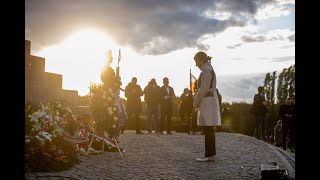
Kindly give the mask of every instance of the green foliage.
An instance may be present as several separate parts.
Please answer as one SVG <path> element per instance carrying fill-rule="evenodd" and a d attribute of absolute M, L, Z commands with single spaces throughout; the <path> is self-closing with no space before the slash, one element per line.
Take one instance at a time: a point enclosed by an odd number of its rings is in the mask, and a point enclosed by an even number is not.
<path fill-rule="evenodd" d="M 232 102 L 232 104 L 226 103 L 222 103 L 222 109 L 224 109 L 222 113 L 222 131 L 226 131 L 225 127 L 231 128 L 231 130 L 229 129 L 227 131 L 244 134 L 247 135 L 251 136 L 254 134 L 255 122 L 251 115 L 250 110 L 252 105 L 244 102 Z M 228 112 L 227 114 L 225 108 L 229 108 Z"/>

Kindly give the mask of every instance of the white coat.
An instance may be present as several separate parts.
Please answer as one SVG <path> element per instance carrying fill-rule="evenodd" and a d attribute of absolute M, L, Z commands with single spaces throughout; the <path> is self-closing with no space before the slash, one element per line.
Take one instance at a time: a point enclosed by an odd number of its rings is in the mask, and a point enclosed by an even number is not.
<path fill-rule="evenodd" d="M 198 126 L 221 126 L 221 120 L 219 102 L 216 87 L 216 75 L 210 62 L 206 62 L 208 63 L 203 64 L 200 69 L 202 72 L 200 76 L 201 76 L 201 85 L 194 97 L 194 106 L 199 109 L 198 110 L 197 121 Z M 213 96 L 205 97 L 206 92 L 213 92 Z M 210 84 L 212 79 L 212 70 L 214 78 L 213 76 L 212 88 L 210 88 Z"/>

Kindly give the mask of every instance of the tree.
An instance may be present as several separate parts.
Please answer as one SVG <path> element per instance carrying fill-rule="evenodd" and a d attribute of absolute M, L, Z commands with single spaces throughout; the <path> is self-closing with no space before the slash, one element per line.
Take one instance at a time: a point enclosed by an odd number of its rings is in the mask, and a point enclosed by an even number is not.
<path fill-rule="evenodd" d="M 272 129 L 274 125 L 277 121 L 277 112 L 275 108 L 275 81 L 277 77 L 276 72 L 275 70 L 272 74 L 272 75 L 269 73 L 267 73 L 264 81 L 264 87 L 266 95 L 266 105 L 269 111 L 268 112 L 268 121 L 271 123 L 267 123 L 268 128 L 267 129 L 267 134 L 268 134 L 272 133 Z"/>
<path fill-rule="evenodd" d="M 284 100 L 283 98 L 284 94 L 283 91 L 284 93 L 283 87 L 284 75 L 285 69 L 279 74 L 278 78 L 277 91 L 277 100 L 278 104 L 282 104 Z"/>
<path fill-rule="evenodd" d="M 289 97 L 293 97 L 295 94 L 295 65 L 290 66 L 292 67 L 292 68 L 289 75 Z"/>

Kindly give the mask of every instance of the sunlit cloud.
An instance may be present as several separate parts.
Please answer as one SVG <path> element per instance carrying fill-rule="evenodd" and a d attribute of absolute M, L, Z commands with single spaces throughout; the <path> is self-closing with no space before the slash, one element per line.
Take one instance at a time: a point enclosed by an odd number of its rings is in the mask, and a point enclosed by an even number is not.
<path fill-rule="evenodd" d="M 88 94 L 90 82 L 101 82 L 100 73 L 105 64 L 105 55 L 110 48 L 113 52 L 114 62 L 110 65 L 115 69 L 117 65 L 117 58 L 119 47 L 122 52 L 122 58 L 120 62 L 120 73 L 124 88 L 130 81 L 133 76 L 138 77 L 138 83 L 143 89 L 151 78 L 155 78 L 160 86 L 164 77 L 168 77 L 177 95 L 181 95 L 184 88 L 189 87 L 189 71 L 198 78 L 200 71 L 195 65 L 193 57 L 197 51 L 205 51 L 212 59 L 212 64 L 217 75 L 217 85 L 221 94 L 225 96 L 224 101 L 251 101 L 252 93 L 256 93 L 256 87 L 263 79 L 263 74 L 288 67 L 295 63 L 295 37 L 294 22 L 281 28 L 273 26 L 273 20 L 284 21 L 294 21 L 293 17 L 295 5 L 295 1 L 289 0 L 250 0 L 246 1 L 232 0 L 214 0 L 192 1 L 138 1 L 134 0 L 122 1 L 95 1 L 77 0 L 76 4 L 72 1 L 59 0 L 51 1 L 30 0 L 26 2 L 26 24 L 25 33 L 26 39 L 31 41 L 31 53 L 46 58 L 46 71 L 63 74 L 63 89 L 77 89 L 80 95 Z M 265 20 L 270 20 L 265 25 Z"/>
<path fill-rule="evenodd" d="M 295 4 L 294 0 L 278 0 L 274 3 L 265 5 L 256 13 L 255 18 L 256 19 L 259 21 L 274 17 L 286 16 L 295 11 Z"/>

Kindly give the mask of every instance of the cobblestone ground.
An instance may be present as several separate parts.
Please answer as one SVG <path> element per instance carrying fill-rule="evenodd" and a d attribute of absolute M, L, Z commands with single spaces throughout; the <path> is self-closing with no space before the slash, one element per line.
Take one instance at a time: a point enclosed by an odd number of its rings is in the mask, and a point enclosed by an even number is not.
<path fill-rule="evenodd" d="M 125 156 L 121 158 L 120 154 L 116 152 L 105 152 L 99 155 L 91 155 L 88 157 L 83 156 L 80 163 L 70 170 L 66 171 L 50 173 L 32 173 L 26 174 L 26 179 L 124 179 L 193 179 L 255 179 L 260 179 L 260 164 L 267 164 L 271 161 L 276 162 L 281 169 L 286 169 L 285 164 L 277 152 L 267 144 L 253 138 L 243 135 L 227 133 L 216 133 L 216 140 L 217 154 L 214 162 L 196 162 L 194 159 L 204 155 L 204 135 L 189 135 L 185 133 L 173 133 L 173 135 L 160 134 L 136 135 L 134 131 L 126 131 L 119 138 L 121 147 L 125 149 Z"/>

